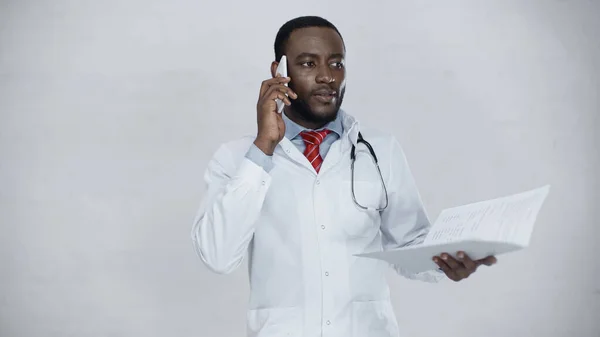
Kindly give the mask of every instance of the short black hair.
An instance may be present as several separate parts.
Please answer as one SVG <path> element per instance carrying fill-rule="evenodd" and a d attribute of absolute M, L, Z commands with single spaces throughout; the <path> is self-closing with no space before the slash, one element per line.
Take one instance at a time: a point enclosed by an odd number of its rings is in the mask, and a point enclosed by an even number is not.
<path fill-rule="evenodd" d="M 302 16 L 293 19 L 285 23 L 279 30 L 276 36 L 274 45 L 275 59 L 278 62 L 284 54 L 286 44 L 292 32 L 298 29 L 312 27 L 324 27 L 334 29 L 343 41 L 342 36 L 338 29 L 329 21 L 321 17 L 315 16 Z"/>

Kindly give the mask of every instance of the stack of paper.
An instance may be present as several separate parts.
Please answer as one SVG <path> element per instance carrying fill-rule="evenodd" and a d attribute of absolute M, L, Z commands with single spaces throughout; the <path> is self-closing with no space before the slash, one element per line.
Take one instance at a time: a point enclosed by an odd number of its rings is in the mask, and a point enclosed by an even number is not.
<path fill-rule="evenodd" d="M 375 252 L 356 255 L 359 256 L 384 260 L 412 272 L 421 272 L 439 268 L 432 260 L 433 256 L 438 256 L 442 253 L 447 253 L 455 257 L 458 251 L 463 251 L 472 259 L 479 259 L 494 255 L 498 255 L 526 248 L 529 244 L 534 225 L 538 214 L 551 186 L 547 185 L 540 188 L 517 194 L 496 199 L 488 200 L 443 210 L 432 226 L 426 238 L 422 244 L 397 249 L 383 252 Z"/>

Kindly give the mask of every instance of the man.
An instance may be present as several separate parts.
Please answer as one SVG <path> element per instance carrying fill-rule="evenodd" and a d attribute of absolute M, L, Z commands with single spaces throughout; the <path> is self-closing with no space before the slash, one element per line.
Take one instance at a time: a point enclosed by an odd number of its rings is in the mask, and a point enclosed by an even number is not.
<path fill-rule="evenodd" d="M 230 273 L 240 266 L 247 252 L 251 289 L 247 322 L 249 336 L 272 337 L 294 336 L 309 337 L 390 337 L 399 335 L 385 275 L 388 264 L 379 260 L 356 257 L 355 254 L 390 249 L 422 242 L 430 225 L 402 150 L 395 137 L 362 127 L 355 118 L 341 109 L 346 86 L 345 45 L 340 33 L 329 21 L 318 17 L 299 17 L 281 26 L 275 41 L 275 60 L 271 66 L 272 77 L 261 84 L 257 106 L 258 134 L 222 144 L 211 160 L 205 175 L 207 191 L 192 230 L 193 243 L 200 258 L 212 270 L 218 273 Z M 415 275 L 393 265 L 398 273 L 408 278 L 434 282 L 443 277 L 456 281 L 466 278 L 481 264 L 491 265 L 496 260 L 492 257 L 477 262 L 444 254 L 434 259 L 441 269 Z M 282 55 L 287 56 L 289 77 L 280 77 L 276 70 Z M 368 147 L 358 141 L 359 133 L 368 141 L 378 159 L 381 177 L 371 158 Z M 276 98 L 286 103 L 283 114 L 276 113 Z M 354 147 L 356 158 L 353 166 L 351 156 Z"/>

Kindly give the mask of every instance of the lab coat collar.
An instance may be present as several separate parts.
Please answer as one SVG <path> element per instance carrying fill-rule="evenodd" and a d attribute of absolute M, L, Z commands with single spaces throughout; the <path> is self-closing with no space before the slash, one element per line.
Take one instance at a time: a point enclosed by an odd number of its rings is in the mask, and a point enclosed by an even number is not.
<path fill-rule="evenodd" d="M 349 139 L 351 144 L 355 146 L 357 145 L 358 134 L 360 130 L 360 125 L 358 120 L 353 116 L 345 112 L 344 110 L 340 109 L 338 116 L 341 117 L 344 133 Z"/>

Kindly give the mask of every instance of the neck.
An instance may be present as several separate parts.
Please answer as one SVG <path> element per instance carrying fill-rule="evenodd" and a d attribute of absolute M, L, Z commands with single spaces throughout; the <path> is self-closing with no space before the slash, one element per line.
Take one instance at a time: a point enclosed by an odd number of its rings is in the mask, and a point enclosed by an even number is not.
<path fill-rule="evenodd" d="M 285 113 L 288 118 L 295 123 L 299 125 L 308 129 L 314 130 L 317 129 L 324 127 L 328 123 L 327 121 L 323 122 L 319 122 L 307 120 L 297 113 L 292 109 L 290 107 L 286 107 L 283 113 Z"/>

